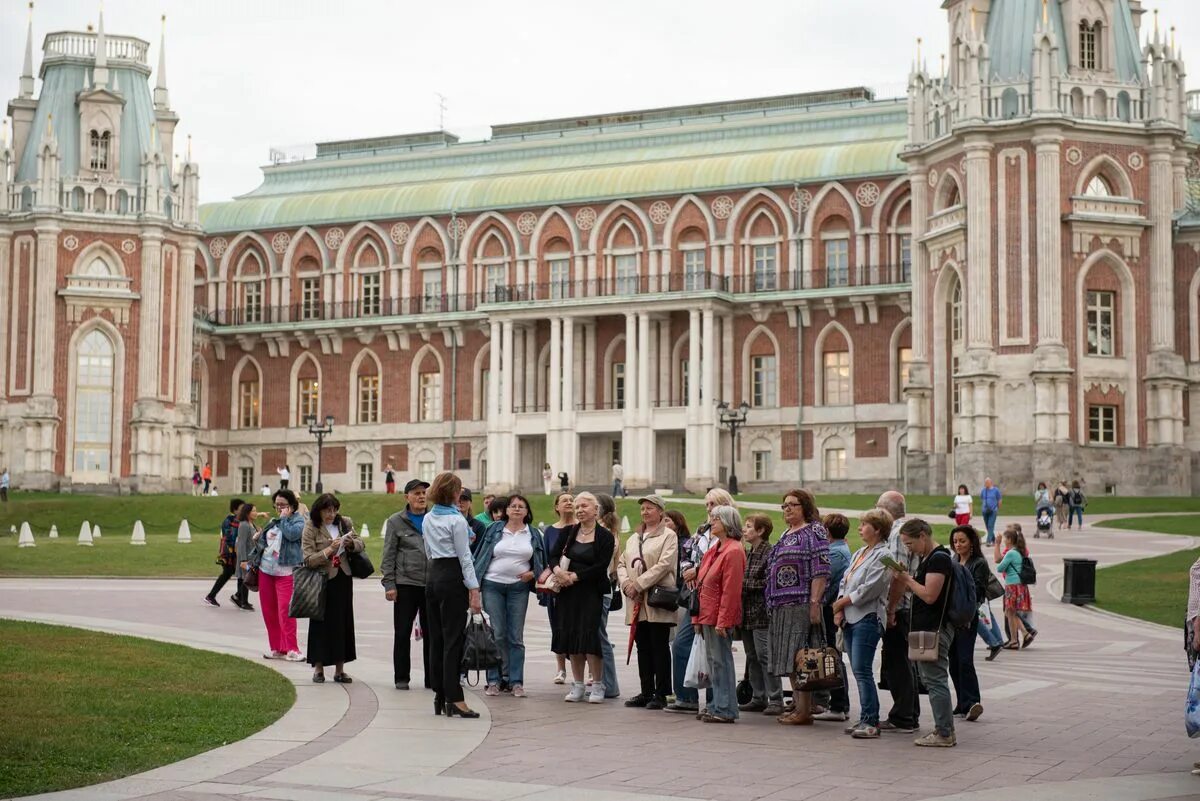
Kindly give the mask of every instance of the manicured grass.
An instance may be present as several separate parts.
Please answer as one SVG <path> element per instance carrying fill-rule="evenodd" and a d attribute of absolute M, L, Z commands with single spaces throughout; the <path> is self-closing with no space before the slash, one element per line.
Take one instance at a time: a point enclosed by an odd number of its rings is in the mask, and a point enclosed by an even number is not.
<path fill-rule="evenodd" d="M 1102 525 L 1108 527 L 1168 534 L 1186 535 L 1191 536 L 1200 535 L 1200 515 L 1177 515 L 1179 516 L 1160 517 L 1123 518 L 1116 520 L 1105 521 Z"/>
<path fill-rule="evenodd" d="M 1190 567 L 1200 556 L 1200 548 L 1125 563 L 1101 569 L 1097 574 L 1097 605 L 1110 611 L 1173 627 L 1182 626 L 1186 614 Z"/>
<path fill-rule="evenodd" d="M 276 671 L 238 658 L 140 639 L 30 623 L 0 620 L 0 672 L 6 677 L 4 767 L 0 772 L 0 798 L 75 788 L 118 778 L 182 759 L 243 738 L 276 721 L 296 700 L 293 685 Z"/>
<path fill-rule="evenodd" d="M 1200 497 L 1126 497 L 1094 496 L 1089 498 L 1084 517 L 1096 514 L 1148 514 L 1168 512 L 1200 512 Z M 909 514 L 939 517 L 945 517 L 952 505 L 951 495 L 922 495 L 910 494 L 905 497 Z M 819 508 L 865 510 L 874 506 L 879 494 L 818 494 L 817 499 Z M 1015 490 L 1007 494 L 1001 508 L 1001 514 L 1016 515 L 1028 514 L 1031 518 L 1034 513 L 1032 490 L 1022 490 L 1018 494 Z M 779 494 L 759 494 L 747 493 L 738 496 L 738 500 L 776 504 L 781 500 Z M 972 491 L 976 498 L 975 512 L 979 513 L 978 488 Z"/>

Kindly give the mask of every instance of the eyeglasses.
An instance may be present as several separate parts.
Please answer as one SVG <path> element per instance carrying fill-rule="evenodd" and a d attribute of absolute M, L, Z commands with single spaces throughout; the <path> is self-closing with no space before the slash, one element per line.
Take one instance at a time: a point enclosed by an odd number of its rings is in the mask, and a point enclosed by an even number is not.
<path fill-rule="evenodd" d="M 781 504 L 781 510 L 786 511 L 791 508 L 797 508 L 803 505 L 799 503 L 788 503 L 784 502 L 786 503 Z"/>
<path fill-rule="evenodd" d="M 277 503 L 273 505 L 277 509 L 286 509 L 290 508 L 290 504 L 284 503 Z"/>

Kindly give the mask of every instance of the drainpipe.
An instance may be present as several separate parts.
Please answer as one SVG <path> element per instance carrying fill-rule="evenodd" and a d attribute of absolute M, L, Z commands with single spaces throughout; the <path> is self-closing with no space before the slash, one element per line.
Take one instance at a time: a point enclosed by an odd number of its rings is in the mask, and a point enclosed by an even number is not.
<path fill-rule="evenodd" d="M 797 407 L 798 462 L 798 482 L 799 486 L 804 486 L 804 465 L 802 427 L 804 418 L 803 411 L 803 397 L 804 381 L 803 376 L 804 354 L 803 319 L 799 307 L 795 308 L 797 336 L 797 388 L 798 392 Z"/>

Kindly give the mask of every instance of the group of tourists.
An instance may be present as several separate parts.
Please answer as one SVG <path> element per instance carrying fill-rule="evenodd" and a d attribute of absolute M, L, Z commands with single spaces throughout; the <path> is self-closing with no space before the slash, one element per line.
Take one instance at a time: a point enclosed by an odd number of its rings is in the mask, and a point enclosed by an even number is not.
<path fill-rule="evenodd" d="M 1044 535 L 1053 539 L 1055 529 L 1072 528 L 1077 521 L 1079 530 L 1083 529 L 1083 511 L 1087 504 L 1087 497 L 1079 479 L 1069 482 L 1063 478 L 1051 492 L 1046 482 L 1039 482 L 1033 493 L 1034 511 L 1036 526 L 1035 539 Z M 996 543 L 995 524 L 1003 499 L 1003 494 L 990 478 L 986 478 L 979 494 L 982 515 L 987 535 L 985 545 L 992 546 Z M 960 484 L 952 501 L 952 509 L 948 516 L 958 525 L 970 523 L 973 513 L 974 500 L 966 484 Z"/>

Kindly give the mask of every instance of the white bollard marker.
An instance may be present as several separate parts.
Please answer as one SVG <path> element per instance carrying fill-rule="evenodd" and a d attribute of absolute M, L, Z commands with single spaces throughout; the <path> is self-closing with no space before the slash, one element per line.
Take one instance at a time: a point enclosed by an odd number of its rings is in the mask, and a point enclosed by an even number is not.
<path fill-rule="evenodd" d="M 625 534 L 630 533 L 631 529 L 629 521 L 627 516 L 622 516 L 620 523 L 620 533 Z"/>
<path fill-rule="evenodd" d="M 52 525 L 49 534 L 49 539 L 55 539 L 59 537 L 58 531 L 56 525 Z"/>
<path fill-rule="evenodd" d="M 92 527 L 92 537 L 95 539 L 101 538 L 102 536 L 101 528 L 98 524 Z"/>
<path fill-rule="evenodd" d="M 369 529 L 367 524 L 363 523 L 360 534 L 360 538 L 365 540 L 370 537 Z"/>
<path fill-rule="evenodd" d="M 146 543 L 146 537 L 143 525 L 141 521 L 137 519 L 133 527 L 131 539 L 131 545 L 138 546 L 144 546 Z"/>
<path fill-rule="evenodd" d="M 21 524 L 18 542 L 18 547 L 24 548 L 27 547 L 35 547 L 36 545 L 31 529 L 27 521 Z"/>
<path fill-rule="evenodd" d="M 186 544 L 191 542 L 190 528 L 187 519 L 183 519 L 178 530 L 177 542 Z"/>
<path fill-rule="evenodd" d="M 89 522 L 85 520 L 82 524 L 80 530 L 77 543 L 78 545 L 90 547 L 94 546 L 92 532 Z"/>

